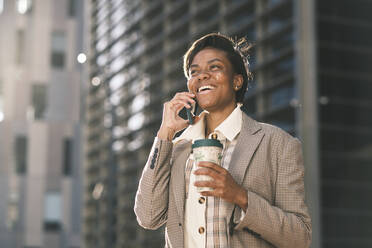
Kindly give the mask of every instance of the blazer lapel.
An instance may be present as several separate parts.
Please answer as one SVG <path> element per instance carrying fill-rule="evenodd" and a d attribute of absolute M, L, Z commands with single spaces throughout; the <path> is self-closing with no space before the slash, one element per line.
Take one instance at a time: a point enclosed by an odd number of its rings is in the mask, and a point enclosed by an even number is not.
<path fill-rule="evenodd" d="M 191 151 L 191 142 L 186 140 L 182 140 L 174 146 L 173 155 L 173 162 L 171 174 L 172 184 L 172 189 L 174 195 L 178 213 L 183 222 L 184 211 L 185 191 L 185 165 Z"/>
<path fill-rule="evenodd" d="M 242 128 L 240 134 L 238 138 L 237 143 L 233 152 L 229 167 L 229 171 L 232 176 L 238 185 L 242 185 L 243 180 L 247 170 L 250 164 L 250 162 L 264 135 L 264 132 L 259 132 L 261 128 L 256 121 L 247 116 L 243 111 L 242 119 L 243 117 Z M 231 214 L 234 207 L 234 204 L 229 204 L 227 209 L 228 219 L 229 219 Z"/>

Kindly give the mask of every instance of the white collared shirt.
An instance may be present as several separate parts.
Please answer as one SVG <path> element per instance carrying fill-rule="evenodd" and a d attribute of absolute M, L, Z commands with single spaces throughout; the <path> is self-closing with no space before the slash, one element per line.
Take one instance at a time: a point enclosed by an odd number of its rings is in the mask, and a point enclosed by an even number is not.
<path fill-rule="evenodd" d="M 199 203 L 201 195 L 196 191 L 196 187 L 194 186 L 195 176 L 192 172 L 190 176 L 188 188 L 188 195 L 185 201 L 185 210 L 184 221 L 185 225 L 184 232 L 184 242 L 185 248 L 205 247 L 206 243 L 206 203 Z M 233 111 L 214 131 L 224 146 L 223 154 L 231 142 L 235 140 L 240 132 L 242 123 L 242 117 L 241 104 L 239 104 Z M 182 135 L 174 140 L 174 143 L 182 139 L 190 140 L 193 142 L 198 139 L 205 139 L 205 118 L 208 113 L 204 111 L 200 116 L 200 120 L 195 124 L 188 127 L 182 134 Z M 188 164 L 189 160 L 193 158 L 191 153 L 185 167 Z M 202 227 L 205 231 L 202 233 L 198 232 Z M 224 164 L 225 169 L 228 169 L 228 164 Z"/>

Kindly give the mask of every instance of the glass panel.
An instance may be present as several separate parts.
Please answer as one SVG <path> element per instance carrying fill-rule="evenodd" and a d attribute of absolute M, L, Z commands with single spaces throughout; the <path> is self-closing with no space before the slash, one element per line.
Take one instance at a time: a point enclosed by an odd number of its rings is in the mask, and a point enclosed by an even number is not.
<path fill-rule="evenodd" d="M 19 65 L 24 64 L 25 50 L 24 52 L 25 38 L 25 34 L 24 30 L 20 29 L 21 30 L 17 30 L 17 38 L 16 43 L 17 41 L 16 54 L 16 63 Z"/>
<path fill-rule="evenodd" d="M 71 175 L 72 171 L 72 140 L 69 138 L 65 138 L 63 141 L 63 155 L 64 153 L 63 162 L 63 173 L 66 177 L 67 176 Z"/>
<path fill-rule="evenodd" d="M 288 87 L 283 87 L 273 90 L 269 95 L 268 103 L 268 107 L 269 109 L 273 109 L 281 107 L 289 104 L 290 100 L 294 97 L 294 87 L 292 86 L 286 86 Z"/>
<path fill-rule="evenodd" d="M 56 231 L 60 229 L 61 228 L 62 214 L 62 202 L 61 193 L 59 192 L 47 192 L 45 196 L 44 209 L 44 229 L 48 231 Z"/>
<path fill-rule="evenodd" d="M 32 103 L 34 114 L 34 118 L 38 120 L 39 119 L 44 119 L 45 117 L 46 110 L 47 106 L 47 86 L 45 85 L 40 85 L 42 84 L 38 85 L 33 85 L 32 88 Z"/>
<path fill-rule="evenodd" d="M 16 8 L 18 12 L 18 13 L 23 14 L 25 14 L 31 10 L 32 6 L 32 0 L 17 0 Z"/>
<path fill-rule="evenodd" d="M 75 0 L 69 0 L 68 3 L 68 13 L 69 17 L 75 17 L 76 13 L 76 5 L 77 1 Z"/>
<path fill-rule="evenodd" d="M 52 44 L 51 49 L 52 47 L 51 59 L 51 63 L 52 67 L 57 68 L 63 68 L 65 63 L 65 45 L 66 47 L 65 40 L 65 36 L 64 32 L 59 32 L 57 31 L 52 33 Z"/>
<path fill-rule="evenodd" d="M 27 169 L 27 152 L 28 148 L 27 146 L 28 142 L 27 141 L 27 137 L 22 135 L 20 135 L 15 138 L 15 142 L 14 153 L 16 167 L 15 169 L 17 174 L 22 174 L 26 173 Z"/>
<path fill-rule="evenodd" d="M 4 117 L 3 108 L 3 85 L 1 79 L 0 80 L 0 122 L 3 121 Z"/>
<path fill-rule="evenodd" d="M 4 7 L 4 0 L 0 0 L 0 15 L 3 11 Z"/>

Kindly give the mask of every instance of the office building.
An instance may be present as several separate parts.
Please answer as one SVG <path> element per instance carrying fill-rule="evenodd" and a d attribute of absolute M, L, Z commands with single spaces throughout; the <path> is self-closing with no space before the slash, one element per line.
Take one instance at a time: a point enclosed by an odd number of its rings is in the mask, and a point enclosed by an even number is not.
<path fill-rule="evenodd" d="M 81 133 L 80 116 L 80 106 L 81 68 L 76 59 L 77 55 L 82 47 L 82 14 L 83 1 L 55 0 L 0 0 L 0 160 L 0 246 L 16 248 L 56 247 L 80 247 L 80 226 L 82 198 L 81 194 L 80 139 Z"/>
<path fill-rule="evenodd" d="M 140 175 L 161 119 L 162 103 L 178 92 L 186 89 L 186 82 L 182 70 L 182 56 L 192 41 L 210 32 L 217 31 L 235 37 L 247 36 L 255 45 L 250 58 L 250 67 L 254 74 L 245 99 L 249 111 L 255 119 L 279 126 L 302 140 L 305 159 L 307 197 L 313 221 L 313 247 L 350 247 L 354 243 L 361 247 L 368 247 L 371 243 L 371 201 L 364 196 L 369 195 L 372 183 L 370 166 L 372 158 L 370 154 L 371 132 L 367 126 L 371 124 L 370 109 L 371 89 L 367 82 L 372 78 L 367 68 L 370 61 L 371 21 L 367 9 L 371 9 L 371 2 L 364 0 L 351 1 L 235 0 L 178 1 L 166 0 L 153 1 L 99 0 L 90 0 L 89 7 L 91 37 L 90 50 L 90 87 L 87 108 L 87 143 L 84 230 L 84 242 L 87 247 L 159 247 L 163 242 L 163 230 L 147 232 L 138 226 L 133 211 L 134 197 Z"/>

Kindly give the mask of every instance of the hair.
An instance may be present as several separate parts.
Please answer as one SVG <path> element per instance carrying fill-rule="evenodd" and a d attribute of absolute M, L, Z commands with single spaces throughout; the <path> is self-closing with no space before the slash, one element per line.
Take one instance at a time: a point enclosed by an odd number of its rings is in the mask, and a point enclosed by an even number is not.
<path fill-rule="evenodd" d="M 236 92 L 236 102 L 243 102 L 245 93 L 247 90 L 249 80 L 252 79 L 252 75 L 249 70 L 248 53 L 252 45 L 244 37 L 238 40 L 234 40 L 231 38 L 226 36 L 219 33 L 211 33 L 206 35 L 195 41 L 184 55 L 183 68 L 186 78 L 190 77 L 189 73 L 189 69 L 192 62 L 196 54 L 205 48 L 209 47 L 217 49 L 223 51 L 227 54 L 228 59 L 232 65 L 234 73 L 242 75 L 243 79 L 243 83 L 241 88 Z"/>

